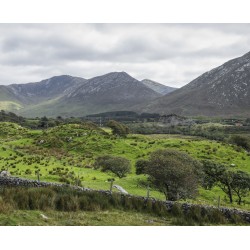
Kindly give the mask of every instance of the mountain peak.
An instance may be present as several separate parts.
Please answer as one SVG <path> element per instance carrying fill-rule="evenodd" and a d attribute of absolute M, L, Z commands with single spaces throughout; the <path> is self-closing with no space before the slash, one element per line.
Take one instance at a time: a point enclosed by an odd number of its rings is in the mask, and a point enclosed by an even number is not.
<path fill-rule="evenodd" d="M 157 82 L 149 79 L 145 79 L 141 81 L 143 84 L 160 94 L 165 95 L 170 93 L 174 91 L 175 89 L 176 91 L 176 88 L 170 87 Z"/>
<path fill-rule="evenodd" d="M 168 95 L 163 97 L 149 105 L 144 112 L 155 112 L 174 113 L 182 115 L 192 115 L 215 116 L 228 116 L 232 115 L 245 116 L 250 114 L 250 51 L 248 53 L 240 57 L 231 60 L 203 74 L 185 86 Z"/>
<path fill-rule="evenodd" d="M 127 73 L 123 71 L 121 72 L 111 72 L 104 75 L 98 77 L 110 78 L 117 79 L 115 78 L 120 79 L 124 78 L 123 79 L 127 78 L 132 79 L 130 78 L 135 79 Z"/>

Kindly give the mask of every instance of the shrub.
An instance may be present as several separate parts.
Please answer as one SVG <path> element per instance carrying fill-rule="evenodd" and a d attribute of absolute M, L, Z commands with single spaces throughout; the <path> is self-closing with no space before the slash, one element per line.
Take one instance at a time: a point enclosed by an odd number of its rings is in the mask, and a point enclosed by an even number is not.
<path fill-rule="evenodd" d="M 124 137 L 126 137 L 129 133 L 129 128 L 125 125 L 116 121 L 112 120 L 110 120 L 107 124 L 107 126 L 111 128 L 112 130 L 113 135 Z"/>
<path fill-rule="evenodd" d="M 250 139 L 247 137 L 243 135 L 235 135 L 230 138 L 231 143 L 236 144 L 236 145 L 241 147 L 249 151 L 250 149 Z"/>
<path fill-rule="evenodd" d="M 140 160 L 136 161 L 135 168 L 136 166 L 136 174 L 139 175 L 145 173 L 145 170 L 147 166 L 148 162 L 149 161 L 142 159 L 138 159 Z"/>
<path fill-rule="evenodd" d="M 115 174 L 120 178 L 122 178 L 126 176 L 126 174 L 130 173 L 131 169 L 131 165 L 130 161 L 125 158 L 121 157 L 113 156 L 109 155 L 105 155 L 97 158 L 95 163 L 94 166 L 95 169 L 101 168 L 102 171 L 105 172 L 109 171 Z"/>

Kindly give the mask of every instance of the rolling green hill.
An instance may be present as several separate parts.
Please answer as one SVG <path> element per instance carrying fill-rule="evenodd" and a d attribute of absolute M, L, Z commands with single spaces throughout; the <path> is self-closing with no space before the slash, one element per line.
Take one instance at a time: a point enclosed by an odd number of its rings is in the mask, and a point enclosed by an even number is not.
<path fill-rule="evenodd" d="M 14 176 L 36 179 L 38 169 L 40 173 L 40 180 L 46 181 L 59 182 L 74 184 L 80 180 L 82 186 L 96 189 L 109 190 L 110 186 L 108 179 L 115 178 L 115 184 L 120 185 L 131 194 L 145 196 L 147 192 L 146 183 L 146 175 L 135 175 L 135 162 L 139 159 L 146 159 L 151 152 L 158 149 L 170 148 L 179 150 L 185 152 L 198 159 L 211 159 L 217 162 L 223 163 L 229 168 L 233 170 L 241 170 L 250 173 L 250 155 L 242 149 L 233 145 L 223 143 L 196 137 L 177 135 L 130 135 L 126 138 L 113 137 L 108 130 L 104 130 L 91 123 L 61 125 L 47 130 L 29 130 L 12 123 L 0 123 L 0 140 L 1 144 L 0 151 L 0 169 L 7 170 Z M 132 173 L 121 179 L 108 172 L 102 172 L 93 168 L 96 157 L 107 154 L 118 156 L 122 156 L 130 160 L 132 164 Z M 198 197 L 189 202 L 211 204 L 216 205 L 218 196 L 222 197 L 222 204 L 230 205 L 227 199 L 219 188 L 215 187 L 211 191 L 200 188 L 200 193 Z M 164 199 L 164 195 L 158 191 L 152 188 L 150 192 L 151 197 L 160 199 Z M 248 198 L 244 208 L 249 209 Z M 232 206 L 237 206 L 235 202 Z"/>

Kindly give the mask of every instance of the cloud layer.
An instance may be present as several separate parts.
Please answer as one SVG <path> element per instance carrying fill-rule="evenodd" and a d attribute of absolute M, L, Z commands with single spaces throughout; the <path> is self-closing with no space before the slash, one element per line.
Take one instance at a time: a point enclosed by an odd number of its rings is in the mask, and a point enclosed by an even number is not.
<path fill-rule="evenodd" d="M 223 63 L 228 60 L 242 55 L 248 52 L 250 41 L 249 24 L 0 24 L 0 84 L 23 83 L 41 80 L 56 75 L 66 74 L 88 78 L 114 71 L 125 71 L 134 77 L 140 80 L 148 78 L 170 86 L 183 86 L 201 74 Z"/>

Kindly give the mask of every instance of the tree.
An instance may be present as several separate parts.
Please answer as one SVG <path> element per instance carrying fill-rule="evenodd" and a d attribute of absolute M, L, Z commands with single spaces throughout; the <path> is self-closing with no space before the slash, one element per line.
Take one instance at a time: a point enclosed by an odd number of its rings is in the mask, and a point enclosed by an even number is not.
<path fill-rule="evenodd" d="M 242 171 L 239 171 L 232 173 L 232 182 L 231 187 L 232 189 L 238 197 L 238 204 L 240 205 L 242 201 L 242 198 L 247 196 L 249 192 L 250 188 L 250 175 L 247 173 Z"/>
<path fill-rule="evenodd" d="M 246 124 L 249 125 L 250 125 L 250 118 L 247 118 L 245 121 Z"/>
<path fill-rule="evenodd" d="M 148 161 L 143 159 L 139 159 L 136 163 L 135 165 L 136 169 L 136 174 L 139 175 L 145 173 L 145 170 L 148 164 Z"/>
<path fill-rule="evenodd" d="M 232 179 L 232 172 L 228 171 L 226 167 L 222 164 L 207 160 L 203 162 L 203 169 L 205 176 L 204 174 L 203 184 L 206 188 L 211 189 L 213 186 L 218 185 L 224 193 L 228 196 L 230 203 L 234 202 L 233 201 Z"/>
<path fill-rule="evenodd" d="M 186 198 L 195 196 L 197 193 L 197 189 L 199 184 L 201 171 L 201 164 L 197 161 L 192 158 L 188 155 L 179 151 L 173 150 L 158 150 L 151 153 L 147 166 L 146 165 L 145 173 L 148 174 L 151 180 L 158 189 L 163 192 L 167 200 L 177 200 L 181 198 Z"/>
<path fill-rule="evenodd" d="M 49 119 L 45 116 L 41 118 L 39 122 L 38 127 L 43 128 L 48 128 L 48 125 Z"/>
<path fill-rule="evenodd" d="M 216 185 L 220 187 L 223 192 L 228 196 L 230 203 L 234 202 L 233 201 L 233 194 L 236 194 L 238 198 L 238 204 L 240 205 L 243 197 L 247 196 L 248 193 L 250 189 L 250 176 L 247 172 L 239 171 L 235 172 L 230 170 L 230 168 L 218 163 L 211 161 L 207 161 L 209 160 L 203 162 L 203 167 L 205 175 L 204 176 L 203 186 L 208 188 L 211 189 L 212 187 Z"/>
<path fill-rule="evenodd" d="M 111 128 L 112 130 L 112 134 L 117 136 L 126 137 L 129 133 L 129 128 L 125 125 L 114 120 L 109 120 L 107 124 L 107 126 Z"/>
<path fill-rule="evenodd" d="M 231 137 L 231 142 L 247 150 L 250 150 L 250 139 L 248 137 L 241 135 L 235 135 Z"/>
<path fill-rule="evenodd" d="M 131 164 L 129 160 L 125 158 L 121 157 L 113 156 L 109 155 L 105 155 L 97 158 L 95 162 L 94 167 L 97 169 L 101 168 L 102 171 L 105 172 L 109 171 L 113 173 L 119 177 L 120 178 L 122 178 L 126 176 L 126 174 L 130 173 L 131 169 Z"/>

